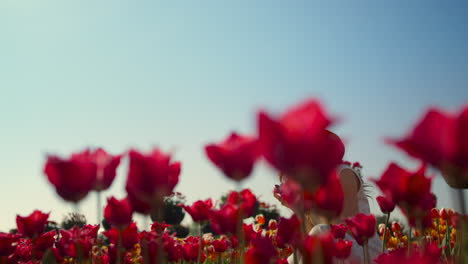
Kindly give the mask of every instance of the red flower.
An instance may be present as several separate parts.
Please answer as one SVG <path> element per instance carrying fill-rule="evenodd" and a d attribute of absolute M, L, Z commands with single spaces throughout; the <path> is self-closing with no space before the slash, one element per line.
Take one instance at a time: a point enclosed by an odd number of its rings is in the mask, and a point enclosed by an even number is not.
<path fill-rule="evenodd" d="M 239 210 L 234 204 L 227 203 L 219 210 L 211 210 L 210 215 L 211 225 L 214 231 L 218 234 L 222 234 L 226 233 L 237 234 L 237 228 L 240 215 L 239 214 Z"/>
<path fill-rule="evenodd" d="M 134 247 L 139 241 L 139 235 L 137 227 L 135 223 L 134 222 L 129 224 L 126 228 L 122 230 L 122 246 L 127 250 L 132 250 Z M 111 242 L 115 245 L 119 244 L 118 243 L 119 237 L 119 230 L 115 228 L 110 229 L 110 230 L 103 232 L 104 235 L 109 238 Z"/>
<path fill-rule="evenodd" d="M 19 234 L 20 233 L 27 237 L 33 238 L 37 237 L 43 233 L 49 216 L 49 213 L 45 214 L 38 210 L 35 210 L 33 213 L 26 217 L 22 217 L 18 215 L 17 214 L 16 221 Z"/>
<path fill-rule="evenodd" d="M 134 208 L 134 210 L 140 213 L 147 214 L 150 212 L 149 208 L 154 211 L 159 209 L 163 202 L 163 198 L 170 195 L 177 184 L 179 179 L 179 175 L 181 170 L 181 166 L 180 162 L 172 162 L 170 156 L 163 153 L 157 149 L 154 149 L 150 154 L 146 155 L 140 153 L 135 150 L 131 150 L 129 153 L 130 162 L 128 176 L 126 185 L 126 189 L 129 196 L 129 200 Z"/>
<path fill-rule="evenodd" d="M 343 208 L 344 200 L 344 195 L 342 187 L 339 179 L 337 173 L 333 172 L 329 180 L 326 184 L 319 187 L 316 191 L 314 195 L 314 200 L 313 202 L 318 209 L 318 213 L 324 216 L 328 219 L 331 220 L 337 217 L 341 214 Z"/>
<path fill-rule="evenodd" d="M 229 241 L 224 237 L 220 238 L 222 239 L 217 239 L 212 242 L 212 244 L 216 252 L 220 253 L 224 252 L 228 249 L 229 245 Z"/>
<path fill-rule="evenodd" d="M 151 226 L 151 230 L 152 230 L 158 234 L 163 233 L 167 228 L 171 226 L 172 225 L 167 224 L 163 222 L 154 222 Z"/>
<path fill-rule="evenodd" d="M 117 200 L 116 198 L 112 197 L 107 200 L 108 203 L 104 210 L 104 216 L 107 221 L 113 226 L 118 227 L 116 228 L 122 229 L 128 226 L 132 221 L 132 217 L 133 211 L 130 203 L 128 199 Z"/>
<path fill-rule="evenodd" d="M 16 243 L 19 239 L 19 236 L 14 234 L 0 232 L 0 258 L 3 256 L 7 256 L 14 252 L 14 251 L 16 247 Z"/>
<path fill-rule="evenodd" d="M 337 239 L 343 239 L 345 236 L 348 229 L 344 224 L 338 224 L 336 225 L 331 225 L 331 232 L 334 238 Z"/>
<path fill-rule="evenodd" d="M 98 148 L 93 152 L 91 153 L 92 157 L 96 164 L 97 170 L 96 174 L 96 178 L 93 186 L 93 190 L 102 191 L 108 189 L 111 185 L 116 176 L 116 170 L 119 165 L 122 156 L 120 155 L 113 156 L 109 154 L 102 148 Z"/>
<path fill-rule="evenodd" d="M 415 215 L 422 214 L 429 210 L 435 206 L 433 195 L 430 191 L 432 178 L 425 178 L 425 168 L 424 164 L 417 172 L 409 172 L 403 169 L 393 162 L 376 183 L 381 190 L 389 197 L 392 197 L 394 200 L 402 209 L 410 214 Z"/>
<path fill-rule="evenodd" d="M 253 224 L 250 224 L 248 225 L 244 223 L 243 226 L 243 230 L 246 244 L 252 241 L 255 238 L 259 236 L 261 236 L 261 231 L 257 232 L 254 228 Z"/>
<path fill-rule="evenodd" d="M 65 159 L 55 156 L 48 156 L 44 171 L 47 176 L 49 181 L 56 189 L 57 194 L 67 201 L 77 202 L 84 198 L 93 187 L 96 179 L 97 165 L 92 158 L 89 149 L 82 152 L 73 154 L 69 159 Z"/>
<path fill-rule="evenodd" d="M 256 161 L 259 155 L 259 151 L 257 145 L 257 139 L 242 135 L 233 132 L 229 137 L 219 144 L 210 144 L 205 147 L 206 154 L 208 157 L 227 177 L 236 181 L 240 181 L 248 177 L 251 173 L 253 169 L 255 161 Z"/>
<path fill-rule="evenodd" d="M 239 193 L 234 191 L 230 193 L 228 197 L 227 198 L 227 203 L 229 203 L 238 207 L 243 211 L 241 212 L 243 217 L 249 217 L 253 215 L 255 207 L 257 203 L 257 200 L 254 194 L 248 189 L 244 189 Z"/>
<path fill-rule="evenodd" d="M 260 112 L 258 116 L 258 128 L 260 149 L 268 162 L 274 167 L 287 175 L 301 184 L 304 188 L 312 190 L 328 181 L 328 177 L 331 171 L 342 162 L 342 158 L 344 154 L 344 146 L 339 137 L 329 131 L 325 130 L 332 122 L 325 114 L 320 103 L 314 100 L 308 100 L 289 110 L 281 117 L 277 119 L 272 118 L 264 112 Z"/>
<path fill-rule="evenodd" d="M 340 239 L 335 243 L 334 252 L 334 256 L 339 259 L 345 259 L 349 257 L 351 252 L 351 247 L 352 249 L 353 242 L 348 240 L 344 240 Z"/>
<path fill-rule="evenodd" d="M 295 181 L 290 179 L 286 179 L 286 181 L 277 188 L 274 189 L 274 193 L 280 197 L 280 198 L 288 207 L 293 209 L 293 211 L 308 210 L 312 209 L 314 201 L 314 195 L 312 192 L 305 190 Z"/>
<path fill-rule="evenodd" d="M 457 188 L 468 188 L 468 140 L 466 136 L 468 133 L 468 106 L 464 106 L 459 115 L 451 115 L 435 108 L 430 109 L 414 128 L 404 139 L 387 141 L 408 153 L 409 155 L 422 160 L 441 170 L 447 183 L 451 186 Z"/>
<path fill-rule="evenodd" d="M 326 233 L 316 236 L 312 236 L 308 235 L 304 240 L 301 248 L 301 252 L 304 258 L 303 263 L 316 263 L 331 264 L 335 249 L 334 248 L 334 243 L 332 235 L 328 233 Z"/>
<path fill-rule="evenodd" d="M 193 261 L 197 261 L 198 257 L 199 249 L 200 245 L 198 244 L 201 242 L 198 242 L 194 243 L 186 243 L 182 245 L 184 254 L 184 259 L 187 261 L 191 262 Z"/>
<path fill-rule="evenodd" d="M 278 225 L 277 238 L 276 236 L 278 246 L 284 248 L 285 244 L 296 245 L 300 242 L 301 229 L 301 223 L 299 219 L 294 215 L 292 215 L 289 219 L 287 218 L 283 218 L 281 217 Z"/>
<path fill-rule="evenodd" d="M 43 252 L 52 247 L 55 241 L 56 232 L 57 231 L 54 230 L 44 233 L 36 239 L 35 244 L 36 251 L 37 250 Z"/>
<path fill-rule="evenodd" d="M 394 210 L 395 206 L 395 202 L 390 197 L 390 199 L 384 196 L 378 196 L 376 199 L 381 210 L 384 214 L 386 214 L 390 213 Z"/>
<path fill-rule="evenodd" d="M 85 225 L 82 229 L 76 226 L 69 230 L 60 230 L 61 239 L 56 243 L 57 250 L 58 249 L 63 257 L 67 256 L 75 258 L 80 256 L 84 258 L 89 258 L 91 251 L 92 247 L 96 241 L 97 235 L 99 229 L 99 225 Z"/>
<path fill-rule="evenodd" d="M 211 198 L 205 201 L 201 201 L 201 200 L 194 202 L 191 207 L 183 205 L 184 206 L 182 206 L 188 214 L 192 217 L 193 221 L 198 222 L 204 221 L 209 219 L 209 212 L 210 210 L 213 206 Z"/>
<path fill-rule="evenodd" d="M 275 264 L 277 261 L 278 253 L 272 242 L 269 238 L 265 237 L 258 236 L 251 241 L 251 246 L 245 254 L 244 258 L 246 264 Z"/>
<path fill-rule="evenodd" d="M 353 217 L 354 218 L 349 218 L 345 220 L 353 236 L 359 245 L 363 245 L 367 243 L 368 239 L 374 235 L 376 231 L 376 220 L 374 215 L 367 215 L 360 213 Z"/>

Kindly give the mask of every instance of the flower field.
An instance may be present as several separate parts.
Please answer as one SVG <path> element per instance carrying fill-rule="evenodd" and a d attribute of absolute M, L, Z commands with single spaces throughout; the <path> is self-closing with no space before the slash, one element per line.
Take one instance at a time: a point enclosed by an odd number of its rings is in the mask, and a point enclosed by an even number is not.
<path fill-rule="evenodd" d="M 108 197 L 104 206 L 97 204 L 107 226 L 83 224 L 68 228 L 50 227 L 49 214 L 37 210 L 26 216 L 16 216 L 17 232 L 0 233 L 0 264 L 13 263 L 86 263 L 107 264 L 152 263 L 259 264 L 294 263 L 355 263 L 350 256 L 353 246 L 363 250 L 363 263 L 394 264 L 411 264 L 468 263 L 468 219 L 466 213 L 437 207 L 437 198 L 431 191 L 433 177 L 425 172 L 428 166 L 438 170 L 449 186 L 459 191 L 459 204 L 465 204 L 462 190 L 468 188 L 468 105 L 455 114 L 432 108 L 411 128 L 405 137 L 387 139 L 388 146 L 400 149 L 403 153 L 421 162 L 419 170 L 412 171 L 392 162 L 380 177 L 373 180 L 383 194 L 376 199 L 387 221 L 378 224 L 375 215 L 360 214 L 340 220 L 344 205 L 344 192 L 335 168 L 344 163 L 359 171 L 361 164 L 343 161 L 344 145 L 328 128 L 339 119 L 328 114 L 321 102 L 310 99 L 290 107 L 280 116 L 260 110 L 257 116 L 257 131 L 249 135 L 232 132 L 223 141 L 205 146 L 206 157 L 238 188 L 220 201 L 207 197 L 192 204 L 176 203 L 173 207 L 190 215 L 196 228 L 183 237 L 167 222 L 166 199 L 174 195 L 183 163 L 174 159 L 171 154 L 157 148 L 149 152 L 132 149 L 114 156 L 103 149 L 86 149 L 64 157 L 49 155 L 44 166 L 44 174 L 56 192 L 64 201 L 77 205 L 91 192 L 99 193 L 111 187 L 122 159 L 128 159 L 126 197 Z M 290 218 L 272 217 L 259 213 L 259 207 L 268 208 L 250 189 L 240 189 L 240 182 L 249 177 L 257 162 L 266 162 L 287 179 L 271 192 L 295 212 Z M 305 211 L 312 211 L 329 226 L 329 231 L 311 235 L 306 228 Z M 375 260 L 368 255 L 368 241 L 377 233 L 383 242 L 381 253 Z M 139 231 L 133 219 L 134 214 L 142 214 L 152 219 L 151 228 Z M 389 220 L 395 207 L 399 207 L 407 218 L 409 227 Z M 201 227 L 209 225 L 209 232 Z M 354 239 L 347 239 L 347 233 Z"/>

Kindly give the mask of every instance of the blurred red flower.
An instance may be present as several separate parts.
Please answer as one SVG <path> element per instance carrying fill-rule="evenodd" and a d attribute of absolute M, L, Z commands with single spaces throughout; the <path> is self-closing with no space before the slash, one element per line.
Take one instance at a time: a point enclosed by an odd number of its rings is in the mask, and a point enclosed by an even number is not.
<path fill-rule="evenodd" d="M 104 216 L 107 221 L 113 226 L 119 228 L 117 229 L 122 229 L 128 226 L 132 221 L 132 217 L 133 211 L 130 203 L 128 199 L 126 198 L 119 200 L 113 197 L 107 199 L 107 205 L 104 210 Z"/>
<path fill-rule="evenodd" d="M 336 258 L 344 260 L 350 256 L 351 250 L 353 243 L 352 241 L 340 239 L 335 243 L 334 250 L 334 255 Z"/>
<path fill-rule="evenodd" d="M 136 223 L 132 222 L 126 228 L 121 231 L 122 233 L 122 246 L 127 250 L 133 250 L 135 243 L 136 245 L 139 241 L 139 235 Z M 115 245 L 117 245 L 119 240 L 119 230 L 115 228 L 110 229 L 110 230 L 103 232 L 104 235 L 109 238 L 111 242 Z"/>
<path fill-rule="evenodd" d="M 272 242 L 270 238 L 264 237 L 260 236 L 253 238 L 251 242 L 251 247 L 247 251 L 244 256 L 245 264 L 275 264 L 277 261 L 278 253 L 275 247 Z"/>
<path fill-rule="evenodd" d="M 162 152 L 157 148 L 148 154 L 143 154 L 135 150 L 130 150 L 129 155 L 130 161 L 126 189 L 130 201 L 135 211 L 140 213 L 147 214 L 151 211 L 154 213 L 162 207 L 163 198 L 170 195 L 178 182 L 181 169 L 181 163 L 171 161 L 171 156 Z"/>
<path fill-rule="evenodd" d="M 434 195 L 430 192 L 432 180 L 432 178 L 426 178 L 425 173 L 426 168 L 423 164 L 416 172 L 410 172 L 405 170 L 394 163 L 391 163 L 380 179 L 376 181 L 377 186 L 380 188 L 387 197 L 391 197 L 401 208 L 404 211 L 411 215 L 415 216 L 429 213 L 429 210 L 435 206 Z"/>
<path fill-rule="evenodd" d="M 235 191 L 230 192 L 230 193 L 227 198 L 227 202 L 240 208 L 241 210 L 242 217 L 246 218 L 252 216 L 254 212 L 255 207 L 257 203 L 257 199 L 255 195 L 252 193 L 250 189 L 245 189 L 240 192 L 239 193 Z"/>
<path fill-rule="evenodd" d="M 276 119 L 271 117 L 263 111 L 258 114 L 258 128 L 260 149 L 268 162 L 274 167 L 298 182 L 306 189 L 313 190 L 320 185 L 326 183 L 331 172 L 337 165 L 341 163 L 344 153 L 344 146 L 341 140 L 337 136 L 326 129 L 332 123 L 332 119 L 327 116 L 320 103 L 314 100 L 308 100 L 290 109 L 280 117 Z"/>
<path fill-rule="evenodd" d="M 69 159 L 63 159 L 57 156 L 48 156 L 44 171 L 47 176 L 50 183 L 55 187 L 57 194 L 65 200 L 77 203 L 79 201 L 84 198 L 93 187 L 96 179 L 97 165 L 92 158 L 89 149 L 82 152 L 73 154 Z"/>
<path fill-rule="evenodd" d="M 335 239 L 343 239 L 345 236 L 348 229 L 344 224 L 339 224 L 335 225 L 331 225 L 331 233 Z"/>
<path fill-rule="evenodd" d="M 28 216 L 24 217 L 17 215 L 16 220 L 18 232 L 27 237 L 31 238 L 35 238 L 42 234 L 44 232 L 45 228 L 49 215 L 49 213 L 45 214 L 38 210 L 36 210 Z"/>
<path fill-rule="evenodd" d="M 319 235 L 309 235 L 305 237 L 302 243 L 301 252 L 304 259 L 302 263 L 314 263 L 331 264 L 335 252 L 335 248 L 333 238 L 330 233 L 324 233 Z"/>
<path fill-rule="evenodd" d="M 297 215 L 293 215 L 289 218 L 285 218 L 281 217 L 280 218 L 277 229 L 277 234 L 276 238 L 278 246 L 282 248 L 286 246 L 286 244 L 294 245 L 298 245 L 300 243 L 301 231 L 301 224 L 300 220 L 295 216 Z"/>
<path fill-rule="evenodd" d="M 122 155 L 111 155 L 107 153 L 104 149 L 100 148 L 91 153 L 93 159 L 96 163 L 97 170 L 96 175 L 95 181 L 93 186 L 93 190 L 102 191 L 108 189 L 111 185 L 116 176 L 116 170 L 120 163 Z"/>
<path fill-rule="evenodd" d="M 363 245 L 367 243 L 368 239 L 374 235 L 376 231 L 376 220 L 374 215 L 367 215 L 360 213 L 355 216 L 351 218 L 346 219 L 345 221 L 354 238 L 359 245 Z"/>
<path fill-rule="evenodd" d="M 0 232 L 0 258 L 3 256 L 7 256 L 14 252 L 14 251 L 16 247 L 16 242 L 19 240 L 20 236 L 15 234 L 7 233 Z"/>
<path fill-rule="evenodd" d="M 199 222 L 204 221 L 209 219 L 209 212 L 213 206 L 213 204 L 211 198 L 204 201 L 200 200 L 193 203 L 192 206 L 188 206 L 182 205 L 182 206 L 185 210 L 192 218 L 194 222 Z"/>
<path fill-rule="evenodd" d="M 216 252 L 220 253 L 225 252 L 228 248 L 230 244 L 230 242 L 225 238 L 227 237 L 222 237 L 222 238 L 214 240 L 212 243 L 213 246 Z"/>
<path fill-rule="evenodd" d="M 226 233 L 237 234 L 238 223 L 240 215 L 238 207 L 230 203 L 226 203 L 221 209 L 217 210 L 211 210 L 210 213 L 211 226 L 217 234 L 222 234 Z"/>
<path fill-rule="evenodd" d="M 341 214 L 343 208 L 344 202 L 344 195 L 341 183 L 336 172 L 332 172 L 332 175 L 329 180 L 326 184 L 319 187 L 315 192 L 313 196 L 313 203 L 317 209 L 317 213 L 323 216 L 331 221 L 333 219 L 337 217 Z"/>
<path fill-rule="evenodd" d="M 429 109 L 425 115 L 407 135 L 405 138 L 396 140 L 392 139 L 388 140 L 389 143 L 394 145 L 408 153 L 409 155 L 424 161 L 439 169 L 442 173 L 446 181 L 451 187 L 458 188 L 468 188 L 468 139 L 466 135 L 468 134 L 468 105 L 465 105 L 458 115 L 452 115 L 436 108 Z"/>
<path fill-rule="evenodd" d="M 255 162 L 259 156 L 259 152 L 257 139 L 252 137 L 236 134 L 238 133 L 232 132 L 229 137 L 219 144 L 210 144 L 205 147 L 206 154 L 208 157 L 227 177 L 236 181 L 240 181 L 248 177 L 252 172 Z"/>
<path fill-rule="evenodd" d="M 56 242 L 56 246 L 60 253 L 64 257 L 71 257 L 75 258 L 79 257 L 86 258 L 90 258 L 91 250 L 96 240 L 99 228 L 99 225 L 86 225 L 81 228 L 76 226 L 69 230 L 60 230 L 60 234 L 61 236 L 58 242 Z"/>

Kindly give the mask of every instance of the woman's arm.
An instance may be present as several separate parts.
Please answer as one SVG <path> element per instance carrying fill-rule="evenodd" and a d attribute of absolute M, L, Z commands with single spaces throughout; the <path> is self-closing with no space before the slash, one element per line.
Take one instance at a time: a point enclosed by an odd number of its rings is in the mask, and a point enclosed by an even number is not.
<path fill-rule="evenodd" d="M 361 188 L 361 184 L 358 178 L 359 177 L 352 169 L 346 168 L 341 170 L 339 175 L 344 195 L 343 211 L 341 215 L 343 219 L 352 216 L 356 214 L 358 210 L 357 203 L 357 194 L 360 188 Z"/>

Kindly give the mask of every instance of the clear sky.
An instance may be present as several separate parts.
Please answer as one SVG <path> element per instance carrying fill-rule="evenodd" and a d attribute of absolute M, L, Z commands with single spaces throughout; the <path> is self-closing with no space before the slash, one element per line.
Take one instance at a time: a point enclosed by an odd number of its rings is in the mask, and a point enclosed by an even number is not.
<path fill-rule="evenodd" d="M 402 153 L 382 143 L 383 136 L 402 136 L 431 104 L 453 110 L 468 102 L 468 6 L 465 1 L 326 1 L 243 0 L 231 1 L 207 0 L 200 1 L 46 0 L 1 0 L 0 5 L 0 231 L 14 227 L 15 214 L 28 214 L 35 208 L 52 212 L 51 218 L 60 221 L 63 215 L 72 208 L 57 197 L 42 173 L 46 153 L 68 154 L 89 146 L 101 146 L 116 154 L 132 147 L 148 151 L 154 146 L 175 151 L 175 158 L 183 162 L 183 170 L 177 190 L 186 194 L 189 201 L 218 196 L 236 186 L 224 178 L 205 158 L 203 147 L 206 143 L 222 140 L 233 129 L 247 134 L 255 132 L 255 113 L 261 107 L 277 113 L 309 96 L 321 99 L 330 112 L 344 119 L 333 129 L 347 140 L 347 159 L 363 163 L 366 177 L 378 177 L 392 159 L 412 168 L 418 166 Z M 276 178 L 272 170 L 262 163 L 242 186 L 251 188 L 266 201 L 274 202 L 271 193 Z M 451 196 L 448 188 L 439 177 L 432 188 L 439 198 L 439 206 L 450 206 Z M 121 165 L 116 182 L 106 194 L 123 198 L 126 167 Z M 94 195 L 82 202 L 81 209 L 92 223 L 95 218 Z"/>

